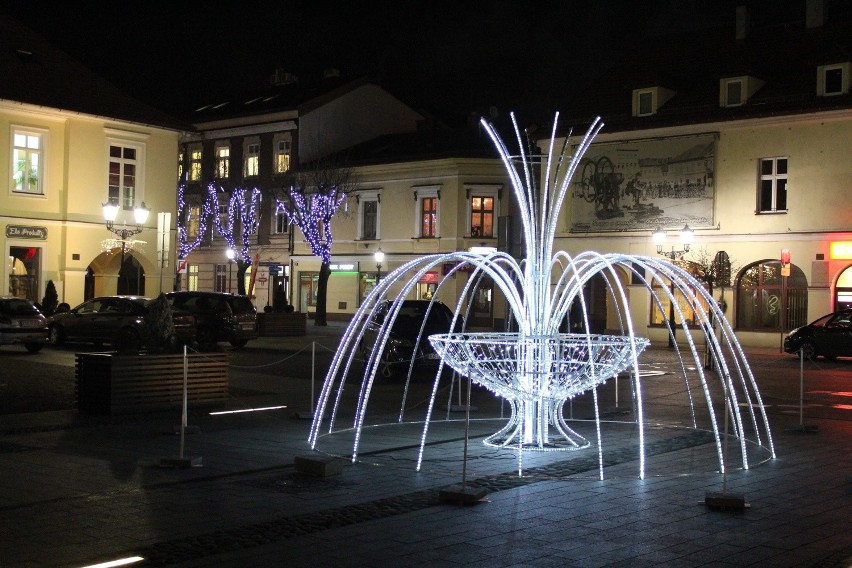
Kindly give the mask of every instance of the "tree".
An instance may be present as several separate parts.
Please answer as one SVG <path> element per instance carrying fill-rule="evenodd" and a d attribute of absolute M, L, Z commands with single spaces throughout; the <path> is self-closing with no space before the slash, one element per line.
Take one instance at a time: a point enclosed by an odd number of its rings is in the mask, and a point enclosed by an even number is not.
<path fill-rule="evenodd" d="M 142 340 L 150 353 L 164 353 L 174 351 L 177 347 L 177 339 L 171 306 L 165 294 L 161 293 L 150 305 L 143 321 L 142 332 Z"/>
<path fill-rule="evenodd" d="M 257 234 L 259 223 L 259 211 L 263 193 L 258 188 L 248 189 L 236 187 L 228 192 L 221 187 L 217 190 L 212 184 L 208 189 L 208 203 L 212 203 L 211 210 L 218 211 L 220 200 L 220 195 L 228 194 L 227 216 L 213 214 L 214 224 L 218 234 L 225 238 L 229 249 L 233 250 L 235 254 L 234 259 L 237 266 L 237 278 L 238 292 L 241 296 L 246 294 L 245 283 L 245 272 L 252 263 L 251 254 L 251 237 Z"/>
<path fill-rule="evenodd" d="M 357 184 L 357 179 L 352 169 L 340 166 L 332 162 L 320 163 L 317 168 L 298 174 L 291 185 L 283 189 L 275 196 L 276 210 L 284 212 L 289 222 L 301 230 L 313 254 L 322 261 L 318 281 L 316 311 L 314 323 L 319 326 L 327 326 L 327 285 L 330 274 L 331 249 L 333 242 L 331 221 L 344 201 Z"/>

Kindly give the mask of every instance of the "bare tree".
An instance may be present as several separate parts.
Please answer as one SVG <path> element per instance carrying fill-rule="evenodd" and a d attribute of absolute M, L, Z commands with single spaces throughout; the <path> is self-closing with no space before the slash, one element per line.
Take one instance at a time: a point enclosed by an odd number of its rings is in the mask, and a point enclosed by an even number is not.
<path fill-rule="evenodd" d="M 297 173 L 289 187 L 282 188 L 275 197 L 277 211 L 283 211 L 289 222 L 301 230 L 313 254 L 321 260 L 321 267 L 318 281 L 315 325 L 322 326 L 327 325 L 327 285 L 330 274 L 331 248 L 333 243 L 331 221 L 349 194 L 357 185 L 358 181 L 352 168 L 344 167 L 330 159 L 317 164 L 316 168 Z"/>

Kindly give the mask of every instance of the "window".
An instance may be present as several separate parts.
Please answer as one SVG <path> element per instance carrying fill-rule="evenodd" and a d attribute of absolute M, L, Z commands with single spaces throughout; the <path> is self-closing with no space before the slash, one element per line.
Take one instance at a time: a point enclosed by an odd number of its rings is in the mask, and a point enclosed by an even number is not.
<path fill-rule="evenodd" d="M 644 91 L 639 93 L 638 94 L 638 108 L 637 115 L 642 116 L 650 115 L 654 113 L 653 97 L 653 93 L 650 91 Z"/>
<path fill-rule="evenodd" d="M 200 146 L 189 149 L 189 181 L 200 181 L 202 176 L 202 152 Z"/>
<path fill-rule="evenodd" d="M 276 234 L 284 234 L 288 233 L 289 229 L 289 222 L 288 217 L 283 211 L 279 209 L 275 214 L 273 232 Z"/>
<path fill-rule="evenodd" d="M 738 106 L 743 104 L 743 85 L 741 80 L 732 80 L 726 83 L 726 106 Z"/>
<path fill-rule="evenodd" d="M 287 173 L 290 169 L 291 161 L 291 145 L 290 140 L 278 139 L 280 140 L 276 140 L 274 163 L 274 172 L 277 174 Z"/>
<path fill-rule="evenodd" d="M 228 287 L 228 271 L 230 264 L 227 265 L 223 264 L 215 264 L 215 271 L 214 292 L 229 292 Z"/>
<path fill-rule="evenodd" d="M 185 222 L 187 238 L 190 240 L 195 240 L 199 235 L 201 219 L 201 206 L 197 205 L 188 206 L 186 224 Z"/>
<path fill-rule="evenodd" d="M 783 286 L 780 260 L 759 262 L 747 267 L 738 279 L 736 285 L 737 310 L 736 314 L 737 328 L 741 330 L 772 331 L 781 331 L 784 316 L 783 301 L 786 294 L 786 323 L 783 328 L 787 330 L 807 324 L 807 280 L 802 270 L 795 265 L 790 265 L 790 275 L 785 286 Z"/>
<path fill-rule="evenodd" d="M 186 290 L 193 291 L 198 291 L 199 269 L 199 265 L 188 265 L 187 270 L 187 281 Z"/>
<path fill-rule="evenodd" d="M 215 174 L 217 179 L 225 179 L 229 177 L 230 155 L 230 150 L 229 146 L 217 146 L 215 150 L 216 162 Z"/>
<path fill-rule="evenodd" d="M 437 237 L 437 228 L 436 224 L 437 218 L 437 197 L 428 197 L 421 200 L 420 216 L 421 220 L 421 237 Z"/>
<path fill-rule="evenodd" d="M 260 142 L 252 142 L 246 144 L 244 173 L 245 177 L 253 177 L 259 175 L 259 164 Z"/>
<path fill-rule="evenodd" d="M 118 204 L 121 209 L 131 210 L 136 206 L 137 160 L 138 148 L 117 143 L 110 143 L 109 148 L 108 185 L 108 197 L 110 201 Z"/>
<path fill-rule="evenodd" d="M 817 72 L 817 96 L 832 96 L 845 94 L 849 92 L 849 84 L 850 62 L 845 62 L 828 65 L 819 66 Z"/>
<path fill-rule="evenodd" d="M 183 182 L 184 170 L 184 166 L 183 153 L 179 150 L 178 155 L 177 164 L 178 180 Z"/>
<path fill-rule="evenodd" d="M 758 213 L 787 212 L 787 173 L 788 169 L 787 158 L 783 157 L 760 159 L 760 173 L 758 203 Z"/>
<path fill-rule="evenodd" d="M 439 218 L 440 186 L 419 186 L 414 188 L 414 193 L 416 204 L 415 236 L 419 238 L 434 238 L 439 237 Z"/>
<path fill-rule="evenodd" d="M 380 238 L 380 191 L 367 191 L 359 193 L 356 197 L 359 205 L 358 210 L 358 240 L 376 240 Z"/>
<path fill-rule="evenodd" d="M 662 326 L 667 325 L 670 316 L 674 315 L 674 326 L 681 326 L 681 318 L 676 309 L 672 310 L 671 301 L 668 296 L 669 291 L 662 288 L 670 288 L 670 281 L 664 279 L 662 284 L 656 280 L 652 282 L 652 291 L 660 301 L 661 309 L 652 300 L 650 320 L 651 325 Z M 689 301 L 679 290 L 674 290 L 675 308 L 679 308 L 688 326 L 700 326 L 700 320 L 696 315 Z M 689 261 L 680 261 L 679 264 L 695 276 L 701 271 L 700 265 Z M 698 300 L 702 309 L 706 314 L 707 308 L 706 302 L 699 295 Z M 695 295 L 695 289 L 690 288 L 691 295 Z"/>
<path fill-rule="evenodd" d="M 44 133 L 32 130 L 20 130 L 16 129 L 13 133 L 12 173 L 12 189 L 14 193 L 34 195 L 43 195 L 43 162 L 42 157 L 44 141 Z"/>
<path fill-rule="evenodd" d="M 494 198 L 485 196 L 471 196 L 471 204 L 470 237 L 493 237 L 494 207 Z"/>

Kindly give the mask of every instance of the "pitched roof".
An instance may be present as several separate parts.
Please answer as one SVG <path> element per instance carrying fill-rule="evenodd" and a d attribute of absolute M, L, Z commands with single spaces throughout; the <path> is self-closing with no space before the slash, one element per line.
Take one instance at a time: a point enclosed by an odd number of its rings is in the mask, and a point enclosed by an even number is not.
<path fill-rule="evenodd" d="M 132 97 L 88 69 L 80 63 L 10 16 L 0 14 L 0 75 L 3 79 L 0 83 L 0 99 L 105 117 L 137 123 L 177 130 L 185 130 L 190 128 L 179 120 Z"/>
<path fill-rule="evenodd" d="M 852 61 L 852 12 L 839 10 L 821 26 L 812 29 L 805 26 L 804 11 L 796 21 L 772 22 L 751 27 L 745 37 L 737 39 L 733 24 L 685 31 L 670 31 L 641 38 L 627 54 L 612 63 L 580 92 L 572 97 L 562 109 L 574 124 L 590 121 L 595 116 L 602 116 L 606 132 L 626 131 L 852 108 L 852 94 L 816 96 L 817 66 Z M 732 107 L 721 107 L 719 99 L 720 79 L 751 75 L 765 83 L 744 105 Z M 631 117 L 633 89 L 661 87 L 675 92 L 652 116 Z"/>

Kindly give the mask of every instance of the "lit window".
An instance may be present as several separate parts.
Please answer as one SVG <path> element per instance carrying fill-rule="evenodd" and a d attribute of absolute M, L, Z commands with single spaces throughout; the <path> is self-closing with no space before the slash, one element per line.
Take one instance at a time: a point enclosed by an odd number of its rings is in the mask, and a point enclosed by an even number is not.
<path fill-rule="evenodd" d="M 245 177 L 253 177 L 259 175 L 259 163 L 260 143 L 250 143 L 246 145 L 245 166 Z"/>
<path fill-rule="evenodd" d="M 117 143 L 111 143 L 109 147 L 108 182 L 108 199 L 125 210 L 132 210 L 136 204 L 137 161 L 138 151 L 136 147 L 122 145 Z"/>
<path fill-rule="evenodd" d="M 183 153 L 179 151 L 178 156 L 177 164 L 178 178 L 179 181 L 183 181 L 184 170 L 184 166 Z"/>
<path fill-rule="evenodd" d="M 200 226 L 201 207 L 197 205 L 188 207 L 186 223 L 187 238 L 191 240 L 195 240 L 199 234 Z"/>
<path fill-rule="evenodd" d="M 186 290 L 193 291 L 198 291 L 199 269 L 199 265 L 188 265 L 187 284 Z"/>
<path fill-rule="evenodd" d="M 494 207 L 494 198 L 483 196 L 471 196 L 471 212 L 470 237 L 493 237 Z"/>
<path fill-rule="evenodd" d="M 651 325 L 665 326 L 668 322 L 670 315 L 674 317 L 674 327 L 680 326 L 682 321 L 677 309 L 673 309 L 668 295 L 671 282 L 664 280 L 664 285 L 654 280 L 652 285 L 654 294 L 660 301 L 660 306 L 655 302 L 651 302 L 651 310 L 650 321 Z M 680 311 L 688 326 L 698 326 L 700 321 L 692 307 L 688 298 L 684 297 L 677 288 L 674 292 L 675 305 Z M 694 276 L 701 272 L 701 267 L 696 263 L 688 261 L 680 261 L 679 265 L 687 270 Z M 702 310 L 706 313 L 706 303 L 703 298 L 697 297 Z M 690 295 L 695 295 L 695 289 L 690 286 Z M 663 291 L 663 285 L 667 289 Z"/>
<path fill-rule="evenodd" d="M 787 175 L 788 167 L 787 158 L 783 157 L 760 159 L 760 175 L 758 193 L 758 213 L 787 212 Z"/>
<path fill-rule="evenodd" d="M 12 191 L 16 193 L 36 195 L 43 195 L 42 172 L 43 133 L 32 131 L 15 130 L 13 135 L 12 170 Z"/>
<path fill-rule="evenodd" d="M 787 330 L 807 324 L 807 311 L 808 290 L 807 279 L 801 269 L 794 264 L 790 264 L 790 274 L 785 284 L 781 275 L 781 262 L 777 260 L 756 263 L 745 268 L 737 280 L 735 297 L 737 301 L 736 317 L 738 330 L 782 331 L 782 319 L 786 315 L 786 324 L 783 328 Z M 782 309 L 784 296 L 786 296 L 786 310 Z"/>
<path fill-rule="evenodd" d="M 230 155 L 230 148 L 227 146 L 220 146 L 215 149 L 216 161 L 216 177 L 219 179 L 225 179 L 229 177 Z"/>
<path fill-rule="evenodd" d="M 189 157 L 190 155 L 189 164 L 189 181 L 200 181 L 202 176 L 202 152 L 200 147 L 189 150 Z"/>
<path fill-rule="evenodd" d="M 289 140 L 278 140 L 276 144 L 275 165 L 274 163 L 275 173 L 279 174 L 289 172 L 291 165 L 291 145 Z"/>
<path fill-rule="evenodd" d="M 420 218 L 421 220 L 421 237 L 433 237 L 437 236 L 437 228 L 436 224 L 437 218 L 437 198 L 433 197 L 428 197 L 421 200 Z"/>

